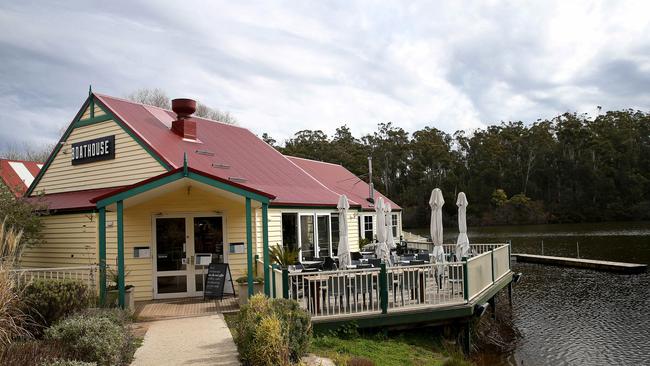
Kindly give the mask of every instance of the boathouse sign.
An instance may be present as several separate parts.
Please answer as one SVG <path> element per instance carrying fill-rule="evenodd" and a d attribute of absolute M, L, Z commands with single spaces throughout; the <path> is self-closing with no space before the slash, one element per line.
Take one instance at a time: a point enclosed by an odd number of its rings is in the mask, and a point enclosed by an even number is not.
<path fill-rule="evenodd" d="M 99 138 L 73 143 L 71 152 L 72 158 L 72 165 L 84 164 L 99 161 L 114 159 L 115 157 L 115 135 L 112 135 Z"/>

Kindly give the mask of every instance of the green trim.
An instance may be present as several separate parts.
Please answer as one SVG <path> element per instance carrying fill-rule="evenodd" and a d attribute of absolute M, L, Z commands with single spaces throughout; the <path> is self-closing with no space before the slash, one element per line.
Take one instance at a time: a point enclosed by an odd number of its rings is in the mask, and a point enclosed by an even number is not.
<path fill-rule="evenodd" d="M 491 258 L 491 278 L 493 284 L 495 280 L 495 272 L 494 263 L 494 250 L 493 248 L 490 252 Z"/>
<path fill-rule="evenodd" d="M 380 305 L 382 314 L 387 314 L 388 306 L 388 276 L 386 268 L 386 263 L 382 262 L 380 265 L 380 275 L 379 279 L 380 291 Z"/>
<path fill-rule="evenodd" d="M 247 271 L 248 293 L 249 297 L 253 295 L 254 291 L 253 264 L 253 257 L 252 234 L 251 199 L 248 197 L 246 197 L 245 209 L 246 213 L 246 231 L 247 253 Z"/>
<path fill-rule="evenodd" d="M 273 298 L 277 298 L 276 283 L 275 273 L 272 273 L 272 278 L 271 276 L 272 284 L 272 296 Z M 273 267 L 274 270 L 276 267 L 275 263 L 272 267 Z"/>
<path fill-rule="evenodd" d="M 199 182 L 204 183 L 216 188 L 264 203 L 268 203 L 269 198 L 246 190 L 238 187 L 232 186 L 226 183 L 212 179 L 190 171 L 187 176 L 183 176 L 183 172 L 178 172 L 160 178 L 119 193 L 115 195 L 101 200 L 97 202 L 97 207 L 105 207 L 118 201 L 127 199 L 134 196 L 165 185 L 181 179 L 186 178 Z"/>
<path fill-rule="evenodd" d="M 99 290 L 100 304 L 103 305 L 105 304 L 106 289 L 106 212 L 104 207 L 99 209 L 98 229 L 99 237 Z"/>
<path fill-rule="evenodd" d="M 75 128 L 82 127 L 94 124 L 113 120 L 111 116 L 107 115 L 100 115 L 102 116 L 93 117 L 75 122 L 74 125 Z"/>
<path fill-rule="evenodd" d="M 289 273 L 287 268 L 283 268 L 282 271 L 282 290 L 283 294 L 282 295 L 284 299 L 288 299 L 289 297 Z"/>
<path fill-rule="evenodd" d="M 467 258 L 463 256 L 463 285 L 464 299 L 467 303 L 469 300 L 469 288 L 468 273 L 468 269 Z"/>
<path fill-rule="evenodd" d="M 143 142 L 141 138 L 132 132 L 131 129 L 126 127 L 124 122 L 119 119 L 99 100 L 91 93 L 77 113 L 50 155 L 26 192 L 24 196 L 31 196 L 45 173 L 49 168 L 54 159 L 60 151 L 64 142 L 66 142 L 72 132 L 75 128 L 105 121 L 112 120 L 119 126 L 159 163 L 167 171 L 172 170 L 172 166 L 161 158 L 153 149 Z M 81 121 L 84 111 L 93 103 L 93 116 L 92 118 Z M 102 116 L 94 117 L 94 106 L 97 105 L 106 114 Z"/>
<path fill-rule="evenodd" d="M 89 113 L 90 119 L 94 119 L 95 115 L 94 114 L 94 100 L 92 97 L 90 100 L 89 109 Z M 92 93 L 93 92 L 89 93 L 92 94 Z"/>
<path fill-rule="evenodd" d="M 262 220 L 263 242 L 263 254 L 264 276 L 264 290 L 266 295 L 269 296 L 271 295 L 270 288 L 270 271 L 269 266 L 270 262 L 269 245 L 268 220 L 268 203 L 262 203 Z"/>
<path fill-rule="evenodd" d="M 374 328 L 394 326 L 415 325 L 429 324 L 441 322 L 449 322 L 455 319 L 464 318 L 470 318 L 473 314 L 473 309 L 471 306 L 463 305 L 464 306 L 441 309 L 432 309 L 394 312 L 386 314 L 377 313 L 368 315 L 366 314 L 356 317 L 336 317 L 329 319 L 317 319 L 313 320 L 313 328 L 319 332 L 330 330 L 335 330 L 346 324 L 354 323 L 358 328 Z"/>
<path fill-rule="evenodd" d="M 125 274 L 124 251 L 123 209 L 123 201 L 117 201 L 117 255 L 118 277 L 119 302 L 119 306 L 124 309 L 125 306 Z"/>
<path fill-rule="evenodd" d="M 183 174 L 186 178 L 188 175 L 188 164 L 187 155 L 185 152 L 183 155 Z"/>
<path fill-rule="evenodd" d="M 334 205 L 335 206 L 313 205 L 275 205 L 271 202 L 270 207 L 272 209 L 324 209 L 333 211 L 337 211 L 337 207 Z"/>

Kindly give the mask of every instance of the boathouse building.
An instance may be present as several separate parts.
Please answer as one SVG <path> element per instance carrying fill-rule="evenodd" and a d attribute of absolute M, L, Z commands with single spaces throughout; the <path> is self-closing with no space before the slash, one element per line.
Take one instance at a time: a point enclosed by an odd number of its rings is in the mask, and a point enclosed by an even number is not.
<path fill-rule="evenodd" d="M 338 220 L 348 220 L 350 243 L 354 251 L 358 244 L 357 238 L 373 238 L 376 232 L 373 204 L 368 199 L 368 185 L 342 166 L 283 155 L 245 128 L 193 116 L 195 102 L 188 99 L 174 100 L 172 111 L 91 92 L 24 195 L 47 205 L 50 214 L 43 217 L 43 243 L 30 248 L 23 254 L 22 267 L 64 267 L 100 264 L 100 278 L 106 279 L 106 266 L 120 274 L 119 287 L 122 293 L 127 285 L 133 285 L 135 300 L 200 296 L 205 267 L 197 264 L 207 256 L 213 262 L 229 263 L 234 278 L 248 274 L 250 280 L 257 260 L 263 263 L 266 290 L 269 291 L 269 246 L 281 245 L 299 249 L 301 261 L 335 255 L 338 242 Z M 401 237 L 401 208 L 384 196 L 393 207 L 394 237 Z M 336 207 L 340 194 L 347 195 L 351 206 L 348 217 L 339 217 Z M 101 280 L 100 291 L 105 294 L 105 281 Z"/>

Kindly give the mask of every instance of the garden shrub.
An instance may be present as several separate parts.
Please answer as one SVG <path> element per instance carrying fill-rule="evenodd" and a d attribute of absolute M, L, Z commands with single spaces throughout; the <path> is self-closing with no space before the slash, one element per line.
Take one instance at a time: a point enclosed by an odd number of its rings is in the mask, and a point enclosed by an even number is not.
<path fill-rule="evenodd" d="M 287 299 L 275 299 L 270 302 L 273 311 L 278 317 L 286 328 L 286 335 L 289 343 L 290 359 L 297 362 L 308 350 L 312 332 L 311 321 L 309 313 L 301 309 L 296 301 Z"/>
<path fill-rule="evenodd" d="M 312 333 L 311 320 L 309 314 L 300 308 L 297 302 L 293 300 L 279 299 L 270 300 L 263 295 L 255 295 L 249 299 L 248 303 L 241 308 L 237 317 L 234 335 L 243 364 L 252 366 L 265 365 L 281 365 L 286 364 L 290 361 L 296 362 L 307 352 Z"/>
<path fill-rule="evenodd" d="M 44 341 L 23 341 L 21 342 L 15 342 L 3 348 L 0 352 L 0 365 L 5 365 L 28 366 L 39 365 L 46 361 L 56 359 L 63 359 L 67 358 L 67 354 L 58 342 Z"/>
<path fill-rule="evenodd" d="M 72 280 L 35 280 L 26 285 L 23 292 L 23 301 L 26 307 L 25 312 L 29 314 L 40 327 L 31 331 L 37 335 L 40 335 L 43 328 L 51 325 L 68 315 L 77 312 L 86 308 L 91 304 L 92 299 L 92 295 L 90 290 L 86 284 L 80 281 Z"/>
<path fill-rule="evenodd" d="M 254 351 L 249 354 L 249 364 L 257 366 L 282 366 L 289 365 L 289 354 L 288 339 L 283 331 L 281 322 L 275 314 L 271 314 L 263 317 L 257 326 L 250 349 Z"/>
<path fill-rule="evenodd" d="M 72 358 L 84 361 L 95 362 L 101 366 L 128 365 L 132 359 L 137 343 L 130 330 L 130 326 L 115 320 L 122 319 L 116 315 L 117 313 L 109 311 L 98 313 L 77 314 L 63 320 L 45 330 L 45 339 L 59 342 Z"/>
<path fill-rule="evenodd" d="M 48 361 L 40 364 L 40 366 L 97 366 L 97 363 L 93 362 L 88 362 L 73 360 L 67 360 L 55 359 L 57 360 Z"/>

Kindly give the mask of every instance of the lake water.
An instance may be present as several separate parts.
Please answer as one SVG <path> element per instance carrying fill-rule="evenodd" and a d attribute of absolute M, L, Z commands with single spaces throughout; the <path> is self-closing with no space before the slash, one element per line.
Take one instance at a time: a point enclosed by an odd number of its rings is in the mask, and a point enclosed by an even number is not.
<path fill-rule="evenodd" d="M 499 363 L 506 365 L 650 365 L 650 273 L 631 275 L 513 262 L 513 270 L 523 273 L 523 279 L 514 287 L 513 302 L 514 323 L 523 336 L 512 354 L 503 355 Z M 650 264 L 650 222 L 517 226 L 470 228 L 469 233 L 470 242 L 478 243 L 512 241 L 513 253 L 541 254 L 543 241 L 545 255 L 551 255 L 575 257 L 579 248 L 581 258 L 642 263 Z M 446 230 L 445 243 L 455 242 L 457 230 Z M 413 230 L 422 234 L 427 230 Z M 501 303 L 496 307 L 509 305 Z"/>

